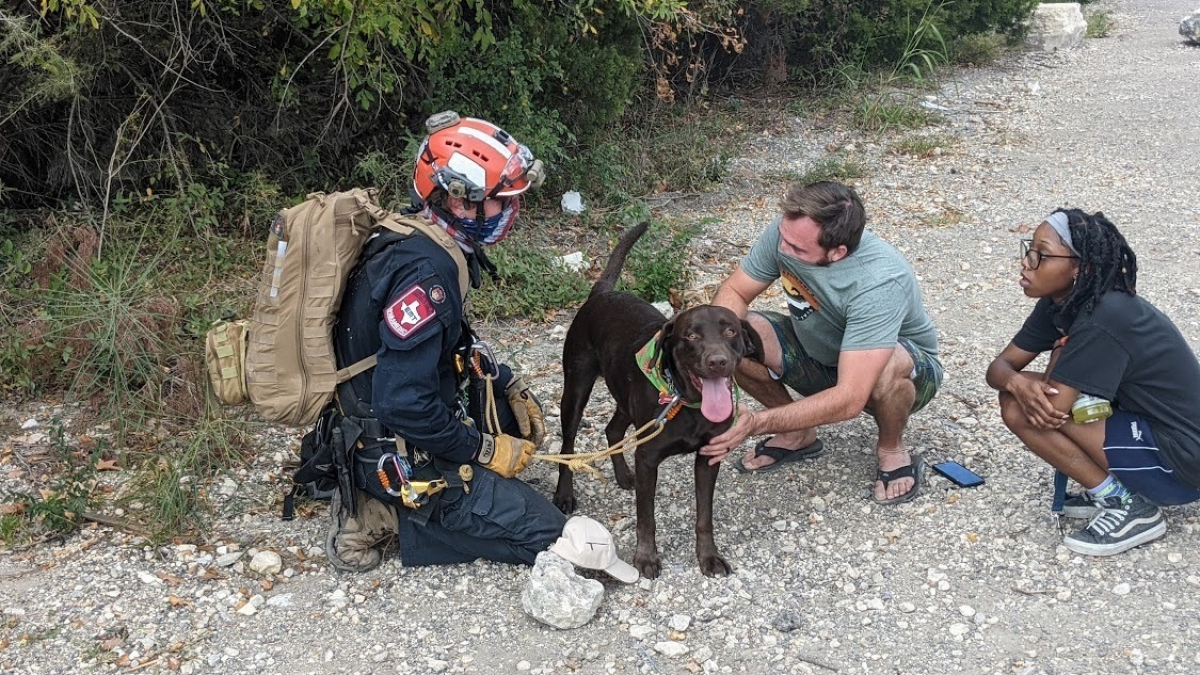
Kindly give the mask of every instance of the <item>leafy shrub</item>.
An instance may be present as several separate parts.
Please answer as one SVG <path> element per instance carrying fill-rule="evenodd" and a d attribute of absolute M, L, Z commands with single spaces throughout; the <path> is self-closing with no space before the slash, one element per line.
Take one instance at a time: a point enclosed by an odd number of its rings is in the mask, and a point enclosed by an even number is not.
<path fill-rule="evenodd" d="M 555 255 L 537 246 L 517 240 L 515 235 L 502 245 L 489 250 L 488 254 L 499 269 L 501 278 L 498 282 L 488 279 L 471 296 L 471 307 L 474 315 L 484 319 L 518 316 L 540 318 L 556 310 L 581 303 L 591 289 L 587 280 L 580 275 L 557 264 Z"/>
<path fill-rule="evenodd" d="M 679 291 L 688 283 L 688 272 L 690 265 L 687 254 L 688 245 L 698 232 L 698 227 L 684 227 L 674 230 L 656 223 L 631 252 L 624 275 L 631 280 L 623 289 L 651 302 L 668 300 L 672 289 Z"/>

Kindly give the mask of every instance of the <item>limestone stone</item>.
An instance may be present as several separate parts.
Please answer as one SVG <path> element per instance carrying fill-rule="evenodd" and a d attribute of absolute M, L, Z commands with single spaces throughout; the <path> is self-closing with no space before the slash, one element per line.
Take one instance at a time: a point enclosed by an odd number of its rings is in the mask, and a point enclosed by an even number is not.
<path fill-rule="evenodd" d="M 604 587 L 599 581 L 579 577 L 572 564 L 555 554 L 548 551 L 538 554 L 535 564 L 521 596 L 521 602 L 523 610 L 536 620 L 559 629 L 579 628 L 592 619 L 603 599 Z"/>
<path fill-rule="evenodd" d="M 1179 28 L 1180 35 L 1194 44 L 1200 44 L 1200 8 L 1198 10 L 1183 18 L 1180 23 Z"/>
<path fill-rule="evenodd" d="M 1074 48 L 1081 45 L 1088 26 L 1079 3 L 1043 3 L 1035 8 L 1029 20 L 1026 44 L 1031 47 L 1045 51 Z"/>

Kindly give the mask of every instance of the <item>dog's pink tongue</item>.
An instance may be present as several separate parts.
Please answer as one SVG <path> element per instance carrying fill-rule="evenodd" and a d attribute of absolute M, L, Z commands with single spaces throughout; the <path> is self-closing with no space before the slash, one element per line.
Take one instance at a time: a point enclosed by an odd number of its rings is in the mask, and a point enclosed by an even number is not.
<path fill-rule="evenodd" d="M 730 418 L 733 412 L 733 400 L 728 378 L 704 378 L 702 382 L 702 390 L 701 413 L 709 420 L 713 422 L 722 422 Z"/>

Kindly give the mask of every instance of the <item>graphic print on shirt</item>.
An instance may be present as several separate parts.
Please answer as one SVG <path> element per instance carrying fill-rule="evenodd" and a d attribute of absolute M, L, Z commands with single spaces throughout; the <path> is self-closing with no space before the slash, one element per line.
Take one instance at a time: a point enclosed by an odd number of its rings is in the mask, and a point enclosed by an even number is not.
<path fill-rule="evenodd" d="M 402 293 L 384 310 L 384 317 L 390 330 L 400 338 L 407 338 L 435 317 L 437 313 L 426 292 L 420 285 L 414 285 Z"/>
<path fill-rule="evenodd" d="M 784 269 L 781 273 L 781 282 L 785 292 L 786 300 L 792 315 L 798 320 L 802 321 L 809 317 L 813 312 L 820 311 L 820 304 L 810 288 L 797 277 Z"/>

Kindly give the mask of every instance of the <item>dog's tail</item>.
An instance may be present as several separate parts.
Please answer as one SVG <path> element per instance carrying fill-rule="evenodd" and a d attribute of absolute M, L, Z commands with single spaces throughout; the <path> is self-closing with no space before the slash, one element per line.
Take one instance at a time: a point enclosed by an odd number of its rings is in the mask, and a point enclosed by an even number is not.
<path fill-rule="evenodd" d="M 619 278 L 625 261 L 634 244 L 646 231 L 649 224 L 648 220 L 642 222 L 623 233 L 618 243 L 610 255 L 605 268 L 600 277 L 594 285 L 590 295 L 613 291 Z"/>

